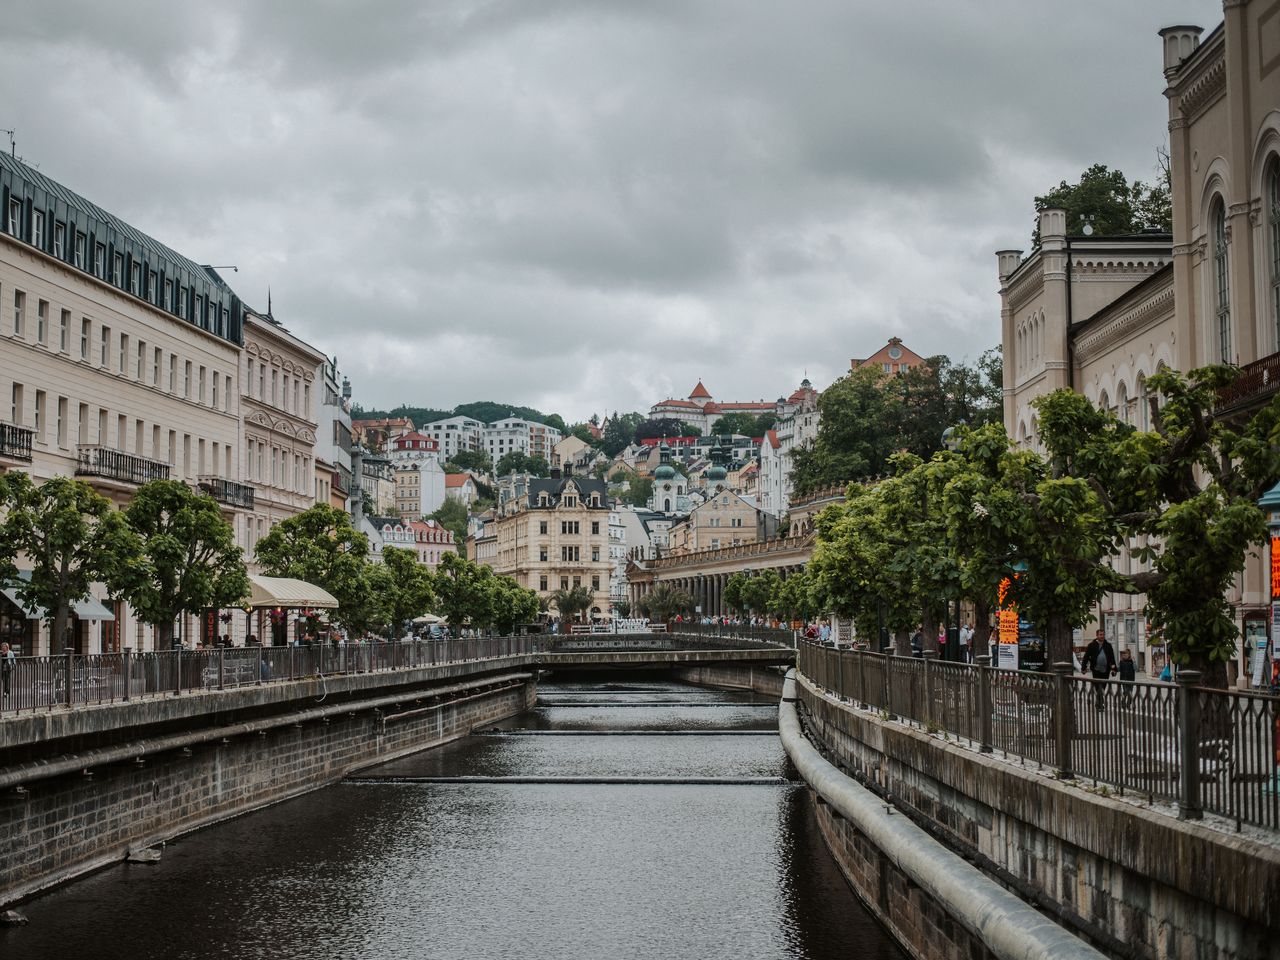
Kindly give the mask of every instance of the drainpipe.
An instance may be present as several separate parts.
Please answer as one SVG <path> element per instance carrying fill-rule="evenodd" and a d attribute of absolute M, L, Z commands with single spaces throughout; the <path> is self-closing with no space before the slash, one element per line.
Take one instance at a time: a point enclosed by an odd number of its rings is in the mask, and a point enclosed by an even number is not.
<path fill-rule="evenodd" d="M 1074 344 L 1072 330 L 1073 317 L 1072 300 L 1072 274 L 1071 241 L 1069 234 L 1065 236 L 1066 250 L 1066 331 L 1067 388 L 1074 391 Z"/>

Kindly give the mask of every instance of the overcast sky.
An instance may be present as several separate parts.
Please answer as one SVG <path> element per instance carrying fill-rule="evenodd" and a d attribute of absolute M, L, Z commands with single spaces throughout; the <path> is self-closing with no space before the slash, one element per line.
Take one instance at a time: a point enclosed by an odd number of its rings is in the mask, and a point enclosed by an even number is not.
<path fill-rule="evenodd" d="M 787 4 L 728 0 L 246 0 L 235 2 L 0 0 L 0 128 L 16 128 L 19 157 L 197 261 L 240 266 L 226 277 L 248 303 L 263 309 L 270 286 L 276 319 L 338 360 L 366 408 L 407 403 L 444 407 L 482 398 L 529 405 L 575 420 L 686 394 L 700 376 L 719 400 L 771 398 L 791 391 L 805 373 L 821 388 L 896 333 L 916 352 L 972 359 L 1000 339 L 995 249 L 1028 245 L 1035 194 L 1099 161 L 1149 181 L 1167 128 L 1158 28 L 1174 23 L 1219 24 L 1221 0 L 1025 2 L 802 0 Z"/>

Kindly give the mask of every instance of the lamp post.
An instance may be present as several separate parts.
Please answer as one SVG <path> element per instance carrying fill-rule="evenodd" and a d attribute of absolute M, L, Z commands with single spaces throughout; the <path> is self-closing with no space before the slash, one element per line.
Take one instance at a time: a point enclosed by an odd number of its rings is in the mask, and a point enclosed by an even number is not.
<path fill-rule="evenodd" d="M 951 625 L 952 597 L 946 597 L 944 603 L 944 624 L 946 643 L 941 655 L 944 660 L 960 660 L 959 635 L 960 604 L 958 596 L 955 600 L 955 625 Z M 942 432 L 941 443 L 944 449 L 953 453 L 958 449 L 960 438 L 958 426 L 964 426 L 964 420 L 955 426 L 949 426 Z M 944 548 L 950 553 L 949 537 L 944 534 Z"/>

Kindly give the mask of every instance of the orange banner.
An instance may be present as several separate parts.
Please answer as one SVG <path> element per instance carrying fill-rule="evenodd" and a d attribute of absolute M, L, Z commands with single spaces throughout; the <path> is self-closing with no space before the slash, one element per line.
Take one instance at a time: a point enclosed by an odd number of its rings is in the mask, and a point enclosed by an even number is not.
<path fill-rule="evenodd" d="M 1018 644 L 1018 624 L 1019 620 L 1016 605 L 1012 603 L 1006 603 L 1007 596 L 1012 583 L 1007 577 L 1000 582 L 998 590 L 998 642 L 1002 644 Z"/>
<path fill-rule="evenodd" d="M 1271 599 L 1280 599 L 1280 537 L 1272 536 L 1271 541 Z"/>

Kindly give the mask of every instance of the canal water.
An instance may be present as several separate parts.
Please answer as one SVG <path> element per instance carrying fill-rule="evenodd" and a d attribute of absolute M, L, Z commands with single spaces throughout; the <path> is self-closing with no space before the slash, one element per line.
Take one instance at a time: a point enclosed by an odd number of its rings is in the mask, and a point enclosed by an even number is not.
<path fill-rule="evenodd" d="M 0 930 L 0 957 L 144 960 L 148 958 L 332 958 L 478 960 L 600 960 L 604 958 L 904 960 L 905 956 L 853 895 L 821 842 L 804 789 L 790 781 L 777 734 L 776 702 L 748 693 L 726 693 L 671 682 L 542 684 L 537 711 L 449 745 L 372 768 L 342 784 L 194 833 L 168 845 L 160 865 L 117 865 L 23 905 L 29 926 Z"/>

